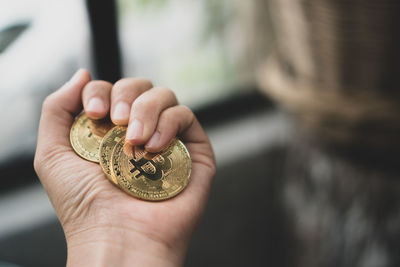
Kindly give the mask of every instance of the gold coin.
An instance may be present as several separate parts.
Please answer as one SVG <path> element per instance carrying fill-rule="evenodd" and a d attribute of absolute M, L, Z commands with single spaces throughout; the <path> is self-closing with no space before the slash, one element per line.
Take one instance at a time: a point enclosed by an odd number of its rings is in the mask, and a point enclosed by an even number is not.
<path fill-rule="evenodd" d="M 117 126 L 113 128 L 103 137 L 103 139 L 100 144 L 100 149 L 99 153 L 100 159 L 100 164 L 102 168 L 104 173 L 106 174 L 107 178 L 115 184 L 118 185 L 118 182 L 116 178 L 112 175 L 111 168 L 111 158 L 113 150 L 115 146 L 120 140 L 124 140 L 126 131 L 126 127 L 118 126 Z"/>
<path fill-rule="evenodd" d="M 94 162 L 99 162 L 99 149 L 100 143 L 105 134 L 113 127 L 113 125 L 109 118 L 104 119 L 100 120 L 93 120 L 88 118 L 85 113 L 83 113 L 77 117 L 71 128 L 70 135 L 70 142 L 73 148 L 78 155 L 87 160 Z"/>
<path fill-rule="evenodd" d="M 149 153 L 142 147 L 132 147 L 126 144 L 124 140 L 118 142 L 113 150 L 112 157 L 113 174 L 116 178 L 120 187 L 125 191 L 131 195 L 138 198 L 147 200 L 156 201 L 168 199 L 178 194 L 185 188 L 189 181 L 191 170 L 191 161 L 189 153 L 183 143 L 179 139 L 174 139 L 172 143 L 165 149 L 159 153 Z"/>

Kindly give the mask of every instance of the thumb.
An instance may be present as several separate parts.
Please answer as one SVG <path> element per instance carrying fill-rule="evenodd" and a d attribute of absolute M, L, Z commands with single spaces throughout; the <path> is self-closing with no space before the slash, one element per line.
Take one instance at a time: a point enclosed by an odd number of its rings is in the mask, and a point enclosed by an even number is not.
<path fill-rule="evenodd" d="M 58 90 L 47 97 L 43 104 L 39 127 L 37 148 L 36 152 L 36 156 L 42 152 L 46 153 L 50 152 L 50 149 L 62 146 L 69 146 L 69 132 L 75 116 L 82 110 L 81 93 L 84 87 L 90 80 L 90 75 L 87 70 L 79 69 L 71 79 Z"/>

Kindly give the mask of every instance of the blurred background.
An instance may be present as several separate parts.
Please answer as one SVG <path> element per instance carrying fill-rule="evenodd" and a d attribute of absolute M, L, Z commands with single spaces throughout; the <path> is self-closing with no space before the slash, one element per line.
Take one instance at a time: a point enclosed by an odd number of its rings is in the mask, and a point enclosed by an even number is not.
<path fill-rule="evenodd" d="M 33 159 L 42 99 L 66 82 L 79 67 L 87 68 L 94 78 L 116 82 L 120 77 L 139 76 L 149 78 L 154 84 L 172 88 L 181 103 L 192 108 L 209 135 L 216 154 L 218 171 L 207 209 L 189 248 L 185 266 L 400 266 L 400 207 L 399 156 L 400 110 L 398 85 L 400 37 L 397 32 L 399 4 L 391 0 L 339 1 L 295 0 L 209 0 L 195 1 L 159 0 L 57 0 L 0 0 L 0 105 L 4 111 L 0 113 L 1 132 L 0 164 L 0 266 L 64 266 L 66 258 L 66 246 L 64 236 L 50 203 L 33 170 Z"/>

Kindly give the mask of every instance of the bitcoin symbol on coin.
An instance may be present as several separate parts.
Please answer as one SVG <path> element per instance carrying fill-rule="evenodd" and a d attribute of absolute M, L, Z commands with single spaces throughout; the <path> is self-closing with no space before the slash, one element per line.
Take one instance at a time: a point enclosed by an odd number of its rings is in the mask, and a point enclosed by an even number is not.
<path fill-rule="evenodd" d="M 168 151 L 162 155 L 158 154 L 149 160 L 145 158 L 143 153 L 136 153 L 140 155 L 130 160 L 130 163 L 134 166 L 130 171 L 136 179 L 143 176 L 153 181 L 161 179 L 166 172 L 171 169 L 172 165 L 171 160 L 167 157 L 173 152 Z"/>
<path fill-rule="evenodd" d="M 132 147 L 126 144 L 124 140 L 119 141 L 115 146 L 113 150 L 111 159 L 112 163 L 112 174 L 117 180 L 118 185 L 126 192 L 138 198 L 155 201 L 164 200 L 173 197 L 183 190 L 189 182 L 191 170 L 191 163 L 190 156 L 186 148 L 180 140 L 174 139 L 169 146 L 157 154 L 146 151 L 143 146 L 138 146 Z"/>

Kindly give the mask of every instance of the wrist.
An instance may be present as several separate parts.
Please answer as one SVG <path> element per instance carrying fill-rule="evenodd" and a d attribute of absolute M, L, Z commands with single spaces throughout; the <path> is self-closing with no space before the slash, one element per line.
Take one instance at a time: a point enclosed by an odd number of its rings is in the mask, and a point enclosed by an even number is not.
<path fill-rule="evenodd" d="M 167 245 L 162 242 L 149 237 L 131 229 L 122 228 L 110 226 L 104 227 L 94 227 L 73 233 L 66 233 L 67 247 L 68 251 L 67 266 L 167 266 L 183 266 L 186 248 L 172 247 Z"/>

